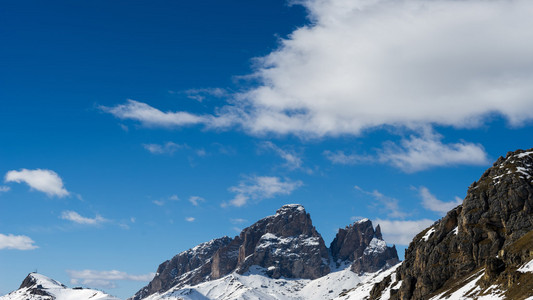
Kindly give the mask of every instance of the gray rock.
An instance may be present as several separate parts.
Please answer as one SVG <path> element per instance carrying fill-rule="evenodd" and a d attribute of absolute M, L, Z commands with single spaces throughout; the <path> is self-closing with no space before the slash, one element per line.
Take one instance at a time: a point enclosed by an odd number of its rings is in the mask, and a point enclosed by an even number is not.
<path fill-rule="evenodd" d="M 400 289 L 391 299 L 424 299 L 443 288 L 463 279 L 475 270 L 485 269 L 484 283 L 489 285 L 499 281 L 504 289 L 512 288 L 509 283 L 518 276 L 516 272 L 517 267 L 533 258 L 533 245 L 530 241 L 533 236 L 533 185 L 533 149 L 523 151 L 509 152 L 505 158 L 501 157 L 480 178 L 469 187 L 467 195 L 462 204 L 448 212 L 446 216 L 416 236 L 406 251 L 405 260 L 397 271 L 396 281 L 403 280 Z M 528 290 L 528 295 L 533 297 L 533 290 Z"/>

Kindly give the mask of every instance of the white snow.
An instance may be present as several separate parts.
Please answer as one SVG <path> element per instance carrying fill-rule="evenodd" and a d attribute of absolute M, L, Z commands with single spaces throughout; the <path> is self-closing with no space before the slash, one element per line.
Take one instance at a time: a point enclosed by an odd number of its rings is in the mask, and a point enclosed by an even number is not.
<path fill-rule="evenodd" d="M 361 219 L 355 222 L 357 224 L 359 224 L 364 223 L 369 221 L 369 219 L 368 218 L 364 218 L 362 219 Z"/>
<path fill-rule="evenodd" d="M 502 291 L 498 289 L 497 285 L 493 285 L 488 288 L 484 290 L 481 289 L 477 282 L 483 277 L 484 273 L 484 268 L 466 280 L 471 280 L 465 285 L 464 285 L 459 289 L 451 294 L 452 295 L 444 296 L 445 292 L 444 292 L 430 299 L 431 300 L 441 300 L 439 299 L 454 300 L 474 299 L 479 300 L 501 300 L 505 299 Z"/>
<path fill-rule="evenodd" d="M 48 300 L 51 298 L 47 296 L 35 295 L 30 293 L 30 289 L 40 286 L 39 288 L 52 296 L 56 300 L 119 300 L 119 299 L 106 294 L 100 291 L 89 289 L 71 289 L 67 287 L 59 282 L 37 273 L 32 273 L 31 275 L 35 280 L 36 283 L 30 287 L 23 288 L 15 291 L 7 295 L 0 297 L 0 300 L 25 300 L 29 299 L 36 300 Z"/>
<path fill-rule="evenodd" d="M 456 236 L 458 233 L 458 226 L 456 226 L 453 231 L 453 232 Z"/>
<path fill-rule="evenodd" d="M 528 156 L 532 154 L 533 154 L 533 151 L 528 151 L 530 152 L 519 153 L 521 154 L 515 155 L 519 158 L 522 158 L 526 156 Z"/>
<path fill-rule="evenodd" d="M 378 253 L 383 253 L 386 249 L 387 246 L 385 241 L 378 239 L 374 237 L 371 241 L 370 243 L 364 251 L 364 254 L 367 255 Z"/>
<path fill-rule="evenodd" d="M 395 280 L 395 270 L 402 264 L 398 264 L 391 268 L 381 272 L 377 272 L 372 274 L 368 274 L 360 277 L 360 283 L 350 290 L 346 292 L 343 296 L 339 296 L 334 300 L 357 300 L 368 299 L 370 292 L 375 284 L 382 281 L 386 277 L 390 275 L 392 280 Z M 383 292 L 381 300 L 390 299 L 390 287 Z"/>
<path fill-rule="evenodd" d="M 320 300 L 343 299 L 363 299 L 356 296 L 349 298 L 338 298 L 340 294 L 356 287 L 359 287 L 350 293 L 360 295 L 368 295 L 374 283 L 379 281 L 392 272 L 396 267 L 383 272 L 359 276 L 351 271 L 348 267 L 342 270 L 336 271 L 315 280 L 282 278 L 274 279 L 266 276 L 266 269 L 256 266 L 252 266 L 249 271 L 242 275 L 232 273 L 222 278 L 192 286 L 187 286 L 169 291 L 163 294 L 155 294 L 150 296 L 145 300 L 204 300 L 208 299 L 219 300 L 245 299 L 250 300 Z"/>
<path fill-rule="evenodd" d="M 523 273 L 529 272 L 533 272 L 533 260 L 530 261 L 519 268 L 517 271 Z"/>
<path fill-rule="evenodd" d="M 431 229 L 427 231 L 425 235 L 420 239 L 423 240 L 426 242 L 427 242 L 431 235 L 435 232 L 435 228 L 433 226 Z"/>

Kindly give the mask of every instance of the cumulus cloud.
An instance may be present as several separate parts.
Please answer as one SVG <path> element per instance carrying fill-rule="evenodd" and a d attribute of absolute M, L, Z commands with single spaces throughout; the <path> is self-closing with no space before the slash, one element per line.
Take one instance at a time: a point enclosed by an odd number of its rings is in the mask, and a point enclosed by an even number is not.
<path fill-rule="evenodd" d="M 193 217 L 187 217 L 184 219 L 188 222 L 194 222 L 195 220 L 195 218 Z"/>
<path fill-rule="evenodd" d="M 108 221 L 108 220 L 104 218 L 99 215 L 97 215 L 93 218 L 89 218 L 81 216 L 80 214 L 74 211 L 63 211 L 60 217 L 62 219 L 71 221 L 78 224 L 87 225 L 98 225 Z"/>
<path fill-rule="evenodd" d="M 422 203 L 423 207 L 429 210 L 443 214 L 445 214 L 452 209 L 461 204 L 463 200 L 456 196 L 454 201 L 446 202 L 442 201 L 438 199 L 432 194 L 430 192 L 428 188 L 422 186 L 418 190 L 419 194 L 422 199 Z"/>
<path fill-rule="evenodd" d="M 171 155 L 178 150 L 188 147 L 184 145 L 177 144 L 173 142 L 168 142 L 164 144 L 143 144 L 143 147 L 148 151 L 153 154 L 167 154 Z"/>
<path fill-rule="evenodd" d="M 86 270 L 76 271 L 78 270 L 65 270 L 71 279 L 71 284 L 81 284 L 92 287 L 105 288 L 115 288 L 116 286 L 115 281 L 119 280 L 147 282 L 153 279 L 156 273 L 151 273 L 143 275 L 132 275 L 125 272 L 114 270 L 108 271 Z"/>
<path fill-rule="evenodd" d="M 380 219 L 376 219 L 372 221 L 376 225 L 379 224 L 382 230 L 384 238 L 388 243 L 399 245 L 407 246 L 412 240 L 414 236 L 434 223 L 434 221 L 428 219 L 412 220 L 394 220 Z"/>
<path fill-rule="evenodd" d="M 288 195 L 304 184 L 300 181 L 293 181 L 289 179 L 284 180 L 278 177 L 260 176 L 253 176 L 242 181 L 236 186 L 228 188 L 230 191 L 236 194 L 234 198 L 227 203 L 223 203 L 222 206 L 230 205 L 239 207 L 245 205 L 251 200 L 259 201 L 265 199 L 269 199 L 279 195 Z"/>
<path fill-rule="evenodd" d="M 46 194 L 49 196 L 54 196 L 63 197 L 69 195 L 69 193 L 64 187 L 62 179 L 58 175 L 57 173 L 51 170 L 41 169 L 30 170 L 26 169 L 22 169 L 19 171 L 14 170 L 6 172 L 5 178 L 5 182 L 14 182 L 19 183 L 23 182 L 29 185 L 32 189 L 37 190 Z"/>
<path fill-rule="evenodd" d="M 7 234 L 9 235 L 0 234 L 0 250 L 4 249 L 25 250 L 30 250 L 38 248 L 39 247 L 34 244 L 35 243 L 32 239 L 26 236 L 22 235 L 17 235 Z"/>
<path fill-rule="evenodd" d="M 402 218 L 407 216 L 407 213 L 403 212 L 400 208 L 398 199 L 391 197 L 387 196 L 383 194 L 377 190 L 367 191 L 358 186 L 354 186 L 355 189 L 364 194 L 372 197 L 375 201 L 383 210 L 387 212 L 388 216 L 392 218 Z"/>
<path fill-rule="evenodd" d="M 449 144 L 442 143 L 442 136 L 429 130 L 425 130 L 422 136 L 412 136 L 408 139 L 402 139 L 399 145 L 392 143 L 387 143 L 377 156 L 380 162 L 390 164 L 406 172 L 410 173 L 419 171 L 434 167 L 452 165 L 485 165 L 489 163 L 488 157 L 482 145 L 464 142 Z"/>
<path fill-rule="evenodd" d="M 489 115 L 501 115 L 513 126 L 533 119 L 533 45 L 533 2 L 526 0 L 463 1 L 447 0 L 424 1 L 420 0 L 391 1 L 387 0 L 298 0 L 309 12 L 310 23 L 297 29 L 281 41 L 278 48 L 266 56 L 256 60 L 256 68 L 249 77 L 255 79 L 253 87 L 232 97 L 231 101 L 217 109 L 215 115 L 196 115 L 185 111 L 163 112 L 144 103 L 131 100 L 124 104 L 101 109 L 119 118 L 136 120 L 147 126 L 175 127 L 198 124 L 218 128 L 237 124 L 252 134 L 274 133 L 307 136 L 334 136 L 344 134 L 358 135 L 368 129 L 388 126 L 413 128 L 422 125 L 438 125 L 458 127 L 479 127 Z"/>
<path fill-rule="evenodd" d="M 319 135 L 358 134 L 365 129 L 385 125 L 412 127 L 421 124 L 436 124 L 463 127 L 477 126 L 487 114 L 498 113 L 506 117 L 514 125 L 533 118 L 533 88 L 530 84 L 533 79 L 533 32 L 529 30 L 533 24 L 530 16 L 533 11 L 533 3 L 527 0 L 465 1 L 442 0 L 432 1 L 411 0 L 397 1 L 304 0 L 298 2 L 305 6 L 310 13 L 312 24 L 298 29 L 282 42 L 280 48 L 259 60 L 259 67 L 253 75 L 262 83 L 241 96 L 253 105 L 252 122 L 247 124 L 252 132 L 275 132 Z"/>

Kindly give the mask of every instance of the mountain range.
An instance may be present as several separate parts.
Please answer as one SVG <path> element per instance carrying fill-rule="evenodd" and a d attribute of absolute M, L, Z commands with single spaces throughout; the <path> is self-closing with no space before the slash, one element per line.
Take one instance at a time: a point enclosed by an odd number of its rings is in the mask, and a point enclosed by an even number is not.
<path fill-rule="evenodd" d="M 153 280 L 128 300 L 216 299 L 221 300 L 247 299 L 430 299 L 533 299 L 533 149 L 510 152 L 505 157 L 501 157 L 469 188 L 463 203 L 450 211 L 441 219 L 415 236 L 405 253 L 405 260 L 400 263 L 395 246 L 388 246 L 383 239 L 380 226 L 374 227 L 370 220 L 364 218 L 340 230 L 328 247 L 312 223 L 310 216 L 300 204 L 283 205 L 274 215 L 261 219 L 233 238 L 223 237 L 209 241 L 183 252 L 160 264 Z M 0 300 L 53 299 L 118 299 L 99 291 L 79 288 L 71 289 L 41 274 L 31 273 L 16 291 L 4 296 Z"/>

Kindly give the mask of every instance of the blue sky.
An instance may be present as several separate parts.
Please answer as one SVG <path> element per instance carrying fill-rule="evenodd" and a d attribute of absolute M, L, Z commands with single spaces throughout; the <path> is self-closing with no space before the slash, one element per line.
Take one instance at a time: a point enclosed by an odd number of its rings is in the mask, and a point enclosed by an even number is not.
<path fill-rule="evenodd" d="M 525 1 L 389 1 L 307 0 L 290 3 L 282 0 L 232 1 L 20 1 L 4 3 L 0 15 L 0 102 L 0 175 L 0 295 L 16 289 L 27 273 L 36 270 L 66 284 L 94 287 L 126 299 L 148 282 L 159 263 L 199 243 L 225 235 L 230 236 L 287 203 L 303 203 L 328 245 L 338 229 L 364 216 L 382 225 L 385 239 L 402 252 L 413 235 L 445 214 L 465 196 L 467 187 L 498 157 L 512 150 L 532 147 L 533 91 L 533 62 L 532 3 Z"/>

